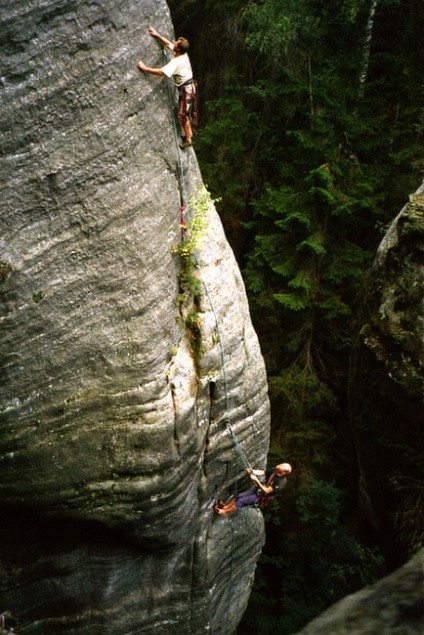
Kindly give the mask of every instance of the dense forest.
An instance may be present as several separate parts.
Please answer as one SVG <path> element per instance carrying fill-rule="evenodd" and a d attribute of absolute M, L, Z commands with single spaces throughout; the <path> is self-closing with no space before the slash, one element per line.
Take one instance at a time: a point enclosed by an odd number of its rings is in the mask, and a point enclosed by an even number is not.
<path fill-rule="evenodd" d="M 352 341 L 356 333 L 363 281 L 386 228 L 420 183 L 424 167 L 422 94 L 424 13 L 422 0 L 173 0 L 169 3 L 177 35 L 184 35 L 191 41 L 191 58 L 199 84 L 200 121 L 194 143 L 205 181 L 213 197 L 221 199 L 217 207 L 245 278 L 253 318 L 267 366 L 272 412 L 272 441 L 269 462 L 288 459 L 296 468 L 282 504 L 267 511 L 267 543 L 259 565 L 254 590 L 240 633 L 290 635 L 338 598 L 370 582 L 391 568 L 376 536 L 358 514 L 358 469 L 349 426 L 348 374 Z"/>

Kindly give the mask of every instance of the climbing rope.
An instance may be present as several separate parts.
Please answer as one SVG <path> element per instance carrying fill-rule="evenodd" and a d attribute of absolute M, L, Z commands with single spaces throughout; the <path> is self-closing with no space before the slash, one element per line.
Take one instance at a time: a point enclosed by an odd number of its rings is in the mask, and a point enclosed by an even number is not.
<path fill-rule="evenodd" d="M 252 469 L 250 463 L 239 442 L 231 424 L 230 413 L 229 393 L 224 350 L 219 320 L 212 301 L 211 295 L 206 282 L 202 279 L 202 283 L 212 311 L 215 321 L 218 337 L 225 392 L 226 412 L 226 425 L 241 461 L 246 469 Z M 185 212 L 189 213 L 187 191 L 181 158 L 181 152 L 179 144 L 179 135 L 177 125 L 177 118 L 173 115 L 173 122 L 174 136 L 177 150 L 181 205 L 180 207 L 181 219 L 182 241 L 187 237 L 187 225 L 185 217 Z M 171 113 L 174 115 L 174 88 L 171 80 L 167 78 L 168 92 L 168 100 L 170 105 Z M 163 51 L 166 60 L 169 60 L 165 48 Z"/>
<path fill-rule="evenodd" d="M 202 282 L 212 311 L 214 316 L 217 331 L 220 350 L 221 364 L 223 375 L 226 405 L 226 426 L 231 436 L 237 452 L 243 464 L 246 469 L 252 469 L 251 465 L 239 442 L 231 424 L 228 383 L 226 368 L 225 356 L 222 337 L 221 334 L 220 324 L 216 313 L 208 287 L 204 279 Z"/>

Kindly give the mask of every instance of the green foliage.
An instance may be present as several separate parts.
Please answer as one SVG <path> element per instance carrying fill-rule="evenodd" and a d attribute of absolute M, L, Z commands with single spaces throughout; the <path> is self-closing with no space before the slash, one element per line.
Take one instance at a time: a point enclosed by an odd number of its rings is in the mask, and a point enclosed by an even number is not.
<path fill-rule="evenodd" d="M 341 491 L 336 489 L 333 483 L 322 482 L 314 481 L 309 488 L 303 488 L 299 491 L 299 495 L 297 501 L 297 507 L 301 521 L 307 523 L 313 523 L 317 525 L 318 531 L 321 525 L 326 526 L 333 526 L 337 523 L 339 515 Z"/>
<path fill-rule="evenodd" d="M 206 187 L 202 186 L 198 191 L 196 195 L 191 197 L 189 201 L 189 219 L 187 223 L 183 228 L 185 231 L 185 237 L 179 246 L 173 250 L 177 252 L 183 257 L 194 257 L 200 250 L 201 241 L 206 234 L 208 223 L 208 214 L 210 207 L 215 201 L 212 200 L 211 196 Z"/>
<path fill-rule="evenodd" d="M 385 92 L 392 81 L 386 70 L 374 81 L 375 57 L 369 60 L 369 76 L 365 97 L 359 102 L 357 70 L 364 55 L 364 30 L 369 10 L 362 1 L 340 1 L 332 4 L 267 0 L 250 4 L 244 14 L 247 26 L 247 45 L 263 55 L 263 67 L 270 76 L 255 82 L 254 94 L 263 98 L 267 119 L 266 148 L 257 158 L 262 167 L 263 183 L 252 204 L 253 216 L 244 225 L 252 237 L 252 247 L 246 257 L 244 272 L 256 328 L 259 333 L 272 384 L 273 434 L 284 439 L 283 447 L 312 459 L 307 443 L 317 442 L 316 434 L 309 436 L 308 430 L 328 430 L 330 440 L 345 397 L 344 392 L 351 339 L 355 324 L 355 312 L 363 278 L 383 229 L 405 201 L 393 193 L 405 170 L 411 174 L 423 154 L 416 142 L 409 143 L 402 165 L 387 155 L 387 149 L 409 136 L 399 113 L 394 118 L 388 92 L 381 93 L 382 83 L 386 82 Z M 301 386 L 306 381 L 317 385 L 317 394 L 331 394 L 325 414 L 320 409 L 320 399 L 311 407 L 308 391 L 294 389 L 293 385 Z M 402 99 L 415 104 L 408 110 L 410 121 L 422 131 L 422 121 L 414 107 L 418 104 L 414 89 Z M 403 180 L 403 196 L 413 187 L 409 178 L 408 185 Z M 395 55 L 390 64 L 395 65 L 401 60 Z M 399 100 L 399 81 L 394 89 Z M 292 443 L 296 435 L 298 445 L 297 450 Z M 386 42 L 392 50 L 391 37 Z M 331 452 L 322 453 L 329 460 Z"/>
<path fill-rule="evenodd" d="M 190 339 L 195 361 L 201 353 L 201 326 L 198 314 L 198 299 L 202 290 L 201 280 L 198 275 L 197 271 L 201 262 L 200 258 L 202 247 L 202 240 L 206 235 L 209 223 L 209 215 L 211 211 L 211 207 L 215 203 L 206 187 L 202 186 L 195 195 L 190 197 L 186 224 L 182 226 L 183 238 L 180 244 L 174 247 L 172 251 L 180 255 L 181 259 L 181 265 L 179 277 L 180 290 L 178 300 L 181 314 Z"/>
<path fill-rule="evenodd" d="M 251 610 L 252 630 L 243 625 L 243 634 L 292 633 L 334 599 L 371 579 L 379 558 L 356 542 L 336 517 L 343 498 L 332 484 L 309 486 L 317 478 L 354 482 L 348 471 L 357 466 L 339 454 L 347 417 L 347 374 L 353 334 L 357 328 L 358 308 L 365 276 L 383 232 L 421 180 L 424 166 L 422 100 L 422 35 L 424 23 L 421 0 L 410 0 L 407 11 L 401 0 L 379 0 L 377 14 L 370 16 L 371 3 L 364 0 L 200 0 L 170 5 L 187 6 L 183 21 L 192 24 L 193 54 L 203 97 L 201 127 L 196 142 L 202 170 L 213 193 L 222 197 L 221 214 L 227 234 L 243 270 L 254 326 L 259 336 L 269 375 L 272 419 L 272 441 L 295 466 L 300 484 L 308 486 L 289 516 L 273 511 L 268 523 L 270 531 Z"/>
<path fill-rule="evenodd" d="M 255 220 L 248 225 L 255 231 L 255 247 L 249 254 L 245 270 L 245 278 L 251 293 L 251 304 L 267 362 L 270 377 L 274 435 L 285 436 L 284 447 L 304 464 L 308 459 L 318 469 L 332 456 L 325 447 L 333 436 L 332 423 L 338 413 L 337 384 L 341 379 L 333 374 L 332 383 L 328 381 L 334 370 L 338 370 L 335 360 L 342 357 L 349 344 L 349 329 L 353 329 L 353 320 L 351 299 L 364 273 L 364 265 L 370 261 L 369 251 L 352 242 L 352 226 L 356 222 L 347 206 L 349 198 L 340 188 L 340 169 L 327 162 L 310 171 L 304 180 L 303 191 L 294 192 L 287 186 L 276 188 L 268 185 L 262 198 L 255 202 Z M 317 430 L 323 442 L 317 443 Z"/>
<path fill-rule="evenodd" d="M 337 397 L 325 381 L 320 381 L 315 372 L 304 372 L 295 364 L 276 375 L 269 377 L 270 395 L 274 410 L 274 416 L 272 422 L 272 436 L 274 443 L 278 444 L 282 456 L 290 457 L 290 461 L 296 466 L 296 471 L 301 475 L 302 481 L 307 481 L 315 474 L 327 470 L 334 475 L 334 469 L 328 469 L 332 462 L 333 445 L 336 438 L 336 434 L 332 421 L 332 413 L 337 410 Z M 284 417 L 285 424 L 283 429 L 280 424 L 280 418 Z"/>
<path fill-rule="evenodd" d="M 181 255 L 180 285 L 182 295 L 187 289 L 195 297 L 199 296 L 201 289 L 201 284 L 196 274 L 196 270 L 201 249 L 201 242 L 206 234 L 208 226 L 208 214 L 210 207 L 214 202 L 206 187 L 201 187 L 195 196 L 191 197 L 189 201 L 189 220 L 182 228 L 184 231 L 184 237 L 179 245 L 175 246 L 172 251 Z"/>
<path fill-rule="evenodd" d="M 264 0 L 260 3 L 250 2 L 244 13 L 249 26 L 246 43 L 250 48 L 278 59 L 283 55 L 287 53 L 290 46 L 297 38 L 299 32 L 308 33 L 309 37 L 313 37 L 315 22 L 309 11 L 309 3 L 305 0 Z"/>
<path fill-rule="evenodd" d="M 196 360 L 201 352 L 201 327 L 197 311 L 194 307 L 188 314 L 185 321 L 186 329 L 187 327 L 190 337 L 191 345 L 192 345 Z"/>
<path fill-rule="evenodd" d="M 380 574 L 383 560 L 378 551 L 364 546 L 350 534 L 340 519 L 342 507 L 342 493 L 333 483 L 322 481 L 313 481 L 309 487 L 302 488 L 284 502 L 284 507 L 290 507 L 288 512 L 276 505 L 266 514 L 267 526 L 267 544 L 261 557 L 250 604 L 240 628 L 242 635 L 270 635 L 276 633 L 287 635 L 297 632 L 312 618 L 343 596 L 375 581 Z M 295 525 L 291 532 L 284 531 L 289 515 L 291 519 L 291 526 Z"/>
<path fill-rule="evenodd" d="M 255 142 L 262 125 L 256 113 L 246 109 L 244 105 L 243 89 L 241 89 L 238 78 L 229 71 L 224 79 L 223 95 L 218 98 L 209 100 L 207 104 L 209 121 L 208 125 L 201 129 L 196 140 L 196 151 L 201 162 L 204 179 L 211 184 L 212 191 L 222 197 L 220 211 L 233 245 L 237 246 L 241 220 L 246 216 L 246 207 L 251 187 L 256 178 L 255 157 Z"/>

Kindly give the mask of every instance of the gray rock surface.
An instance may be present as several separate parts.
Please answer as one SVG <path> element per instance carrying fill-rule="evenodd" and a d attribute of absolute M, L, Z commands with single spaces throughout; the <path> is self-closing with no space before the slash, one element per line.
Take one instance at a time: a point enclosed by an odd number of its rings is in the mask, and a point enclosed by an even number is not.
<path fill-rule="evenodd" d="M 164 0 L 92 3 L 87 0 L 0 0 L 2 78 L 1 82 L 0 345 L 0 492 L 3 539 L 0 549 L 1 610 L 11 610 L 22 633 L 66 633 L 185 634 L 233 632 L 247 602 L 255 565 L 264 538 L 261 513 L 252 509 L 225 519 L 214 517 L 211 506 L 216 496 L 233 490 L 243 470 L 225 424 L 228 416 L 251 463 L 264 466 L 268 444 L 269 410 L 264 364 L 250 319 L 242 278 L 213 205 L 207 204 L 207 226 L 198 241 L 195 274 L 202 284 L 197 299 L 178 285 L 182 259 L 172 248 L 180 242 L 181 184 L 198 200 L 201 177 L 193 150 L 177 150 L 169 87 L 165 80 L 141 74 L 133 65 L 140 58 L 154 66 L 163 65 L 163 53 L 145 30 L 150 23 L 171 37 L 172 23 Z M 216 319 L 225 355 L 225 384 Z M 191 205 L 189 218 L 196 214 L 196 205 Z"/>
<path fill-rule="evenodd" d="M 424 202 L 424 184 L 409 199 L 390 227 L 379 247 L 366 287 L 361 328 L 352 357 L 350 384 L 351 415 L 361 475 L 361 500 L 363 510 L 380 535 L 385 557 L 393 568 L 402 563 L 424 543 L 423 504 L 424 436 Z"/>
<path fill-rule="evenodd" d="M 379 633 L 386 635 L 421 635 L 424 631 L 424 600 L 423 596 L 424 582 L 424 552 L 422 549 L 405 565 L 390 575 L 384 578 L 377 583 L 345 598 L 333 606 L 320 616 L 308 624 L 298 635 L 375 635 Z"/>

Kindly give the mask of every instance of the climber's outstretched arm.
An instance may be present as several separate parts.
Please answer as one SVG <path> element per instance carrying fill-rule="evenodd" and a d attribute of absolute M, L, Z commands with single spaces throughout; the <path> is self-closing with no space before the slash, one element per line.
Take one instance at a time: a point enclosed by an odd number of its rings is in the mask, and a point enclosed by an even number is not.
<path fill-rule="evenodd" d="M 265 485 L 261 483 L 257 476 L 252 472 L 250 475 L 250 479 L 262 490 L 265 494 L 269 494 L 273 491 L 273 487 L 269 485 Z M 256 469 L 255 472 L 257 472 Z"/>
<path fill-rule="evenodd" d="M 148 31 L 152 37 L 154 37 L 160 41 L 164 46 L 171 48 L 172 44 L 172 42 L 168 39 L 160 34 L 158 32 L 154 27 L 150 26 L 149 25 L 148 30 Z"/>
<path fill-rule="evenodd" d="M 159 76 L 164 76 L 164 73 L 161 68 L 155 68 L 145 65 L 141 60 L 136 63 L 136 67 L 140 70 L 144 72 L 146 72 Z"/>

